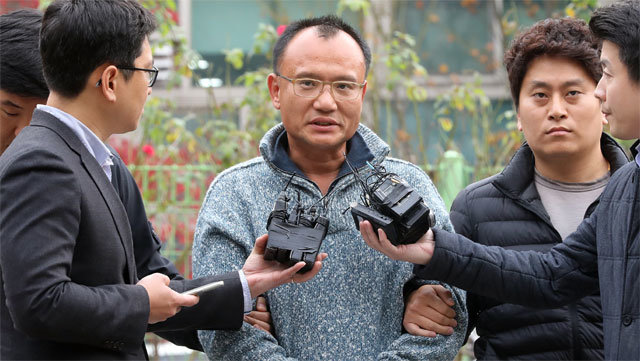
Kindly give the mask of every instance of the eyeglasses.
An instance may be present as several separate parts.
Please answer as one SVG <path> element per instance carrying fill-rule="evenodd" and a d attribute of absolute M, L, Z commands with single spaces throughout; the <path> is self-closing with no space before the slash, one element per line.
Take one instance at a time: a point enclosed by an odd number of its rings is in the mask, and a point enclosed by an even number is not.
<path fill-rule="evenodd" d="M 348 81 L 335 81 L 331 82 L 308 78 L 301 78 L 291 79 L 276 72 L 276 75 L 292 83 L 293 85 L 293 90 L 295 95 L 306 98 L 315 98 L 319 96 L 324 88 L 324 84 L 329 84 L 331 93 L 333 97 L 336 101 L 343 101 L 356 99 L 361 93 L 361 89 L 366 85 L 366 79 L 362 84 Z"/>
<path fill-rule="evenodd" d="M 139 68 L 135 67 L 117 66 L 117 68 L 125 70 L 142 71 L 146 72 L 147 73 L 148 81 L 148 87 L 152 87 L 155 83 L 156 82 L 159 70 L 154 66 L 152 69 Z"/>

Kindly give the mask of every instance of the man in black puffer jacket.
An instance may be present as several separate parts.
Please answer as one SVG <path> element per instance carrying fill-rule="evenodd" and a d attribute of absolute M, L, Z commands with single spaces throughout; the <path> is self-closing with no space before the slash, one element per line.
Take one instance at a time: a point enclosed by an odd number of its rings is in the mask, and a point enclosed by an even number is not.
<path fill-rule="evenodd" d="M 594 35 L 602 40 L 601 57 L 603 75 L 595 90 L 595 95 L 601 102 L 601 110 L 610 125 L 611 134 L 622 139 L 637 140 L 632 147 L 633 161 L 622 166 L 612 176 L 599 198 L 599 204 L 576 230 L 547 252 L 512 250 L 475 243 L 460 235 L 431 228 L 417 243 L 395 247 L 380 230 L 377 235 L 369 222 L 361 222 L 360 231 L 368 245 L 395 260 L 402 260 L 416 264 L 414 271 L 418 277 L 439 280 L 487 297 L 534 307 L 555 307 L 571 303 L 600 289 L 604 346 L 604 358 L 608 360 L 640 360 L 640 213 L 640 105 L 640 21 L 640 1 L 628 0 L 615 3 L 595 10 L 589 24 Z M 513 240 L 519 238 L 528 244 L 535 234 L 515 233 L 517 227 L 511 230 L 504 229 L 504 233 L 511 232 Z M 526 86 L 521 89 L 543 100 L 546 94 Z M 486 226 L 480 219 L 477 229 Z M 571 162 L 565 162 L 566 167 L 574 166 Z M 571 90 L 567 95 L 578 95 Z M 536 170 L 539 165 L 536 153 Z M 580 83 L 571 81 L 565 85 Z M 523 106 L 521 97 L 521 116 Z"/>
<path fill-rule="evenodd" d="M 467 304 L 469 315 L 469 333 L 475 326 L 479 337 L 474 344 L 474 353 L 478 360 L 512 359 L 551 360 L 597 360 L 603 358 L 602 313 L 599 292 L 594 293 L 568 305 L 553 309 L 539 309 L 501 302 L 468 292 Z M 470 185 L 458 195 L 453 204 L 450 216 L 457 233 L 482 244 L 499 246 L 509 249 L 546 251 L 562 241 L 561 234 L 555 229 L 535 186 L 535 158 L 530 146 L 525 143 L 517 152 L 502 173 Z M 618 144 L 606 134 L 602 134 L 601 143 L 602 153 L 609 162 L 612 173 L 627 162 L 626 156 Z M 592 213 L 598 203 L 597 198 L 583 213 L 585 219 Z"/>
<path fill-rule="evenodd" d="M 594 91 L 602 73 L 598 51 L 598 43 L 582 20 L 568 19 L 547 19 L 537 23 L 517 36 L 505 54 L 505 64 L 509 77 L 513 99 L 518 113 L 518 126 L 528 141 L 519 150 L 501 173 L 468 186 L 457 197 L 452 206 L 450 216 L 456 232 L 478 243 L 518 250 L 547 251 L 576 229 L 578 224 L 592 213 L 611 174 L 628 162 L 623 150 L 612 138 L 602 132 L 603 120 Z M 512 359 L 555 360 L 595 360 L 603 358 L 602 314 L 599 291 L 568 305 L 553 309 L 537 309 L 501 302 L 468 292 L 469 332 L 475 327 L 480 338 L 474 344 L 475 355 L 479 360 Z M 422 291 L 410 297 L 404 322 L 413 322 L 428 330 L 429 322 L 422 323 L 414 315 L 422 313 L 424 317 L 429 318 L 425 311 L 445 307 L 437 304 Z"/>

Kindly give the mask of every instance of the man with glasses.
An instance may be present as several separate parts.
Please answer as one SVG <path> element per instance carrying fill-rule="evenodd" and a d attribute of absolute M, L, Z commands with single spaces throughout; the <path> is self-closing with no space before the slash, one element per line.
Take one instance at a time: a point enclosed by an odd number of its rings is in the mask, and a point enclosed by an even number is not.
<path fill-rule="evenodd" d="M 320 261 L 308 275 L 295 275 L 304 263 L 288 268 L 262 259 L 266 237 L 257 240 L 255 249 L 241 271 L 191 281 L 169 280 L 172 267 L 152 246 L 142 253 L 132 239 L 142 232 L 155 241 L 143 210 L 139 219 L 128 218 L 131 204 L 142 206 L 135 184 L 119 158 L 114 158 L 104 142 L 110 135 L 135 129 L 156 76 L 148 36 L 155 28 L 154 16 L 134 0 L 59 0 L 47 9 L 42 22 L 40 45 L 42 64 L 31 59 L 38 100 L 48 91 L 39 79 L 43 70 L 51 91 L 45 105 L 39 105 L 33 114 L 31 125 L 23 129 L 0 158 L 0 359 L 145 359 L 146 355 L 143 338 L 146 331 L 181 330 L 197 328 L 237 328 L 241 324 L 244 300 L 292 279 L 302 282 L 319 272 Z M 27 37 L 37 38 L 38 14 L 21 14 L 2 16 L 0 40 L 21 38 L 3 43 L 3 50 L 13 50 L 11 59 L 35 56 L 28 46 L 15 48 L 10 46 L 32 44 Z M 175 317 L 182 307 L 195 306 L 199 297 L 177 293 L 214 280 L 225 280 L 225 287 L 202 296 L 198 305 Z M 23 72 L 21 63 L 6 64 L 2 57 L 2 86 L 11 76 L 29 78 L 30 71 Z M 22 21 L 32 24 L 30 35 L 17 36 L 14 31 Z M 10 83 L 13 87 L 7 90 L 20 95 L 31 95 L 32 91 Z M 119 184 L 123 180 L 133 187 L 128 194 Z M 26 112 L 27 104 L 11 102 Z M 18 21 L 9 28 L 4 21 Z"/>
<path fill-rule="evenodd" d="M 134 67 L 126 66 L 116 66 L 117 68 L 122 70 L 137 71 L 141 71 L 146 73 L 146 77 L 148 82 L 148 87 L 151 88 L 155 83 L 156 82 L 159 70 L 154 66 L 151 69 Z M 101 84 L 101 79 L 96 83 L 96 87 L 99 87 Z"/>
<path fill-rule="evenodd" d="M 362 191 L 345 161 L 345 156 L 364 178 L 369 174 L 366 163 L 380 164 L 412 185 L 436 214 L 438 228 L 452 230 L 444 205 L 429 177 L 417 167 L 409 163 L 388 157 L 389 147 L 373 132 L 359 123 L 367 83 L 365 79 L 371 59 L 369 47 L 353 28 L 336 17 L 328 16 L 297 21 L 289 25 L 274 47 L 274 71 L 267 80 L 273 106 L 280 111 L 282 122 L 267 132 L 259 144 L 262 156 L 233 167 L 217 176 L 211 185 L 199 215 L 194 242 L 193 259 L 194 276 L 206 276 L 230 271 L 241 265 L 253 247 L 252 239 L 264 232 L 269 215 L 280 192 L 285 190 L 290 199 L 289 210 L 299 201 L 305 207 L 316 206 L 318 212 L 329 219 L 328 231 L 320 250 L 330 254 L 323 271 L 311 283 L 286 285 L 266 294 L 273 321 L 274 335 L 245 323 L 239 332 L 200 331 L 200 340 L 207 355 L 213 360 L 266 359 L 343 360 L 365 359 L 453 359 L 463 342 L 466 323 L 464 293 L 452 288 L 458 323 L 454 335 L 429 338 L 402 333 L 403 287 L 412 276 L 412 266 L 384 258 L 367 248 L 346 209 L 359 198 Z"/>
<path fill-rule="evenodd" d="M 158 69 L 154 66 L 150 69 L 140 68 L 134 67 L 118 66 L 118 68 L 123 70 L 142 71 L 146 73 L 147 73 L 148 83 L 148 87 L 153 87 L 157 79 L 158 73 Z"/>

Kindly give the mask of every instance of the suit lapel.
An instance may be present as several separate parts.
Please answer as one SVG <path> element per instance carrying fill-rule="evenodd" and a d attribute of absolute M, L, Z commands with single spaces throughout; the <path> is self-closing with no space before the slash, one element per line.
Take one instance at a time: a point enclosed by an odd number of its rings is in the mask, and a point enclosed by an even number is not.
<path fill-rule="evenodd" d="M 34 113 L 31 124 L 33 126 L 42 126 L 50 129 L 59 135 L 73 151 L 79 155 L 83 165 L 89 175 L 99 190 L 103 199 L 107 205 L 117 230 L 125 252 L 130 283 L 134 285 L 137 281 L 136 269 L 131 230 L 126 211 L 112 184 L 111 184 L 104 171 L 93 156 L 80 141 L 73 131 L 55 117 L 47 112 L 36 110 Z"/>

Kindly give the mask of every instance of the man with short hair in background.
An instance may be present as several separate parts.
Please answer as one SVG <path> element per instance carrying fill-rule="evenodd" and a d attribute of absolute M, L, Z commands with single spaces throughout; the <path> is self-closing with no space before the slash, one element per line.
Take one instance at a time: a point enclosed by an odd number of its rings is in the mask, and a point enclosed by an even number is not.
<path fill-rule="evenodd" d="M 631 150 L 635 160 L 624 165 L 614 173 L 600 196 L 599 205 L 588 218 L 581 223 L 575 231 L 548 252 L 516 251 L 476 244 L 461 236 L 436 229 L 430 230 L 416 244 L 394 247 L 381 232 L 376 235 L 368 222 L 360 224 L 363 236 L 369 245 L 392 258 L 416 263 L 415 273 L 421 277 L 438 279 L 452 283 L 477 294 L 508 302 L 538 307 L 555 307 L 572 302 L 596 291 L 599 285 L 602 304 L 604 347 L 604 358 L 610 360 L 631 360 L 640 358 L 640 312 L 640 298 L 637 293 L 640 288 L 640 159 L 640 142 L 636 141 Z M 640 12 L 640 2 L 634 0 L 617 2 L 596 10 L 589 23 L 590 30 L 602 43 L 600 59 L 603 73 L 594 93 L 601 103 L 601 110 L 610 125 L 611 135 L 621 139 L 640 139 Z M 523 242 L 533 238 L 529 234 Z"/>
<path fill-rule="evenodd" d="M 547 251 L 574 231 L 583 219 L 593 213 L 599 201 L 599 197 L 613 173 L 628 162 L 624 151 L 612 138 L 603 132 L 604 117 L 600 109 L 600 101 L 595 97 L 596 86 L 602 75 L 597 41 L 583 20 L 566 18 L 541 20 L 515 37 L 504 57 L 517 117 L 517 123 L 526 140 L 501 173 L 470 185 L 458 194 L 451 208 L 451 219 L 456 232 L 480 244 L 499 246 L 509 249 Z M 603 359 L 603 337 L 600 295 L 597 290 L 590 295 L 562 307 L 550 309 L 531 308 L 504 302 L 472 293 L 467 293 L 467 307 L 469 311 L 469 333 L 475 327 L 479 337 L 474 344 L 475 357 L 480 360 L 507 359 L 555 360 Z M 412 333 L 411 323 L 419 328 L 419 332 L 443 330 L 438 317 L 445 317 L 433 311 L 447 306 L 444 302 L 419 290 L 410 295 L 405 314 L 405 327 Z"/>

